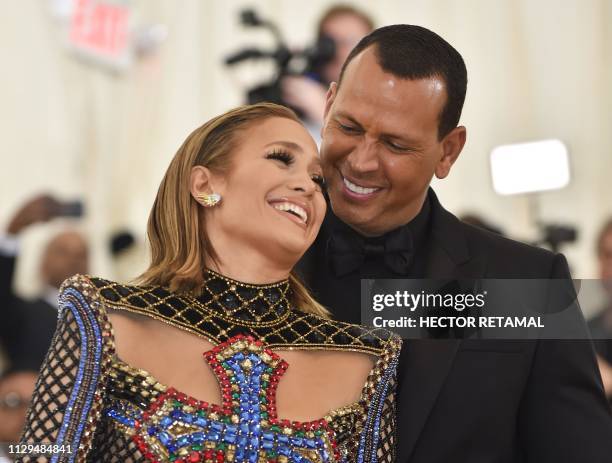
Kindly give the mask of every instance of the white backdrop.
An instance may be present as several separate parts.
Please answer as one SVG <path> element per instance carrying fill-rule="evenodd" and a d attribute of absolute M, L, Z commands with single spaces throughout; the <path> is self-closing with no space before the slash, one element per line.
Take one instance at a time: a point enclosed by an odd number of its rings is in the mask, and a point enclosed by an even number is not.
<path fill-rule="evenodd" d="M 103 247 L 111 232 L 128 226 L 141 240 L 157 186 L 173 154 L 188 133 L 210 117 L 242 102 L 242 95 L 250 70 L 228 71 L 221 64 L 223 57 L 245 45 L 272 44 L 265 33 L 244 29 L 237 20 L 241 7 L 253 6 L 279 24 L 288 42 L 296 47 L 311 42 L 318 17 L 332 2 L 324 0 L 299 1 L 287 0 L 141 0 L 132 2 L 138 24 L 167 24 L 169 36 L 156 55 L 138 62 L 126 72 L 114 73 L 76 58 L 64 48 L 65 30 L 62 20 L 52 13 L 52 1 L 38 0 L 4 1 L 0 24 L 1 59 L 0 96 L 2 170 L 0 224 L 2 228 L 19 203 L 36 193 L 47 189 L 64 198 L 84 198 L 88 214 L 84 227 L 90 235 L 95 249 L 92 273 L 119 279 L 133 276 L 145 266 L 146 253 L 138 250 L 118 265 L 112 265 Z M 455 213 L 471 211 L 484 215 L 517 238 L 534 239 L 536 231 L 528 218 L 528 200 L 523 196 L 501 198 L 492 191 L 487 155 L 495 145 L 547 138 L 560 138 L 569 146 L 573 180 L 568 188 L 538 196 L 542 219 L 578 225 L 580 241 L 565 248 L 576 277 L 595 277 L 593 238 L 601 222 L 612 213 L 612 135 L 612 36 L 612 0 L 388 0 L 375 2 L 351 2 L 372 14 L 378 25 L 402 22 L 424 25 L 442 35 L 462 53 L 468 68 L 468 92 L 462 123 L 468 127 L 468 142 L 449 178 L 434 185 L 444 205 Z M 49 227 L 38 227 L 24 236 L 24 255 L 19 267 L 19 289 L 30 294 L 36 289 L 33 278 L 38 249 Z"/>

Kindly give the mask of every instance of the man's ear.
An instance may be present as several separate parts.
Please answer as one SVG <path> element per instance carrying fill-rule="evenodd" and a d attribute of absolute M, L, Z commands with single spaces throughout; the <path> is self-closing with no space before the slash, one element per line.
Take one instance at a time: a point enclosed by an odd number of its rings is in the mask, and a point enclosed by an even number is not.
<path fill-rule="evenodd" d="M 337 89 L 338 87 L 336 82 L 331 82 L 327 91 L 326 96 L 326 100 L 324 114 L 324 120 L 326 120 L 328 116 L 330 110 L 337 93 Z"/>
<path fill-rule="evenodd" d="M 190 185 L 189 185 L 191 194 L 199 203 L 201 201 L 198 196 L 221 192 L 215 191 L 213 185 L 213 176 L 211 171 L 207 168 L 203 166 L 194 166 L 191 171 L 190 180 Z"/>
<path fill-rule="evenodd" d="M 445 136 L 442 142 L 442 146 L 443 154 L 435 169 L 435 175 L 439 180 L 447 177 L 453 165 L 459 156 L 466 142 L 466 128 L 463 126 L 459 126 L 455 128 Z"/>

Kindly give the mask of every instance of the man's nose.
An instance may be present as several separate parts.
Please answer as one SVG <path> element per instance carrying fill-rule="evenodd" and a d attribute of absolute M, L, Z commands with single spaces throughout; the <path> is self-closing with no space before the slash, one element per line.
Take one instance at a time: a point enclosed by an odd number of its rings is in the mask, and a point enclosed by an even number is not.
<path fill-rule="evenodd" d="M 347 157 L 347 161 L 352 171 L 362 173 L 375 171 L 379 168 L 379 163 L 376 143 L 371 141 L 364 140 L 359 142 Z"/>

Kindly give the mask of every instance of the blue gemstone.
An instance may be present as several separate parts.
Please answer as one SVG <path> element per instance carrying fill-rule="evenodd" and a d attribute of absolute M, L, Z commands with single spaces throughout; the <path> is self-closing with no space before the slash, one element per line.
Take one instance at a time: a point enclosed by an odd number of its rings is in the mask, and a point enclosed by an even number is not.
<path fill-rule="evenodd" d="M 188 446 L 186 445 L 190 444 L 189 436 L 180 436 L 176 441 L 178 446 L 181 447 Z"/>
<path fill-rule="evenodd" d="M 263 433 L 263 440 L 269 441 L 273 441 L 274 439 L 274 433 L 267 431 Z"/>
<path fill-rule="evenodd" d="M 166 446 L 167 450 L 171 453 L 175 453 L 177 452 L 179 448 L 176 444 L 172 443 L 167 443 Z"/>
<path fill-rule="evenodd" d="M 178 410 L 175 409 L 170 412 L 170 417 L 176 420 L 180 420 L 182 417 L 183 413 L 179 410 Z"/>
<path fill-rule="evenodd" d="M 217 432 L 209 432 L 207 436 L 207 439 L 215 442 L 220 440 L 220 434 Z"/>
<path fill-rule="evenodd" d="M 264 441 L 262 444 L 262 448 L 267 449 L 265 450 L 269 450 L 273 448 L 274 448 L 274 442 Z"/>
<path fill-rule="evenodd" d="M 238 447 L 235 454 L 236 460 L 241 461 L 245 460 L 244 459 L 245 452 L 244 448 L 240 447 Z"/>
<path fill-rule="evenodd" d="M 172 438 L 167 432 L 163 431 L 159 433 L 158 437 L 161 442 L 166 446 L 172 441 Z"/>
<path fill-rule="evenodd" d="M 237 437 L 234 435 L 226 434 L 224 437 L 225 442 L 232 444 L 235 444 Z"/>
<path fill-rule="evenodd" d="M 254 448 L 257 448 L 259 445 L 259 438 L 257 437 L 253 437 L 248 441 L 250 441 L 250 445 Z"/>
<path fill-rule="evenodd" d="M 147 431 L 149 436 L 153 436 L 155 434 L 159 431 L 159 428 L 152 426 L 153 427 L 149 427 Z"/>
<path fill-rule="evenodd" d="M 194 422 L 194 424 L 201 427 L 205 427 L 208 425 L 208 421 L 207 419 L 202 417 L 198 417 Z"/>
<path fill-rule="evenodd" d="M 183 414 L 183 421 L 187 423 L 193 423 L 194 419 L 194 416 L 190 414 Z"/>
<path fill-rule="evenodd" d="M 315 441 L 312 439 L 305 439 L 305 445 L 310 448 L 314 448 L 316 445 Z"/>
<path fill-rule="evenodd" d="M 161 419 L 160 423 L 163 427 L 167 427 L 171 425 L 173 422 L 173 420 L 169 417 L 165 417 Z"/>
<path fill-rule="evenodd" d="M 289 438 L 287 435 L 283 434 L 279 434 L 277 438 L 278 442 L 282 444 L 288 444 L 289 442 Z"/>
<path fill-rule="evenodd" d="M 304 439 L 300 437 L 298 437 L 293 439 L 293 444 L 298 447 L 302 447 L 304 446 L 303 441 Z M 280 440 L 280 435 L 279 437 L 279 442 Z"/>
<path fill-rule="evenodd" d="M 219 431 L 219 432 L 223 430 L 223 424 L 219 422 L 212 422 L 211 425 L 211 429 L 215 431 Z"/>
<path fill-rule="evenodd" d="M 200 443 L 204 441 L 205 440 L 205 436 L 203 432 L 196 432 L 191 435 L 192 441 L 194 443 Z"/>

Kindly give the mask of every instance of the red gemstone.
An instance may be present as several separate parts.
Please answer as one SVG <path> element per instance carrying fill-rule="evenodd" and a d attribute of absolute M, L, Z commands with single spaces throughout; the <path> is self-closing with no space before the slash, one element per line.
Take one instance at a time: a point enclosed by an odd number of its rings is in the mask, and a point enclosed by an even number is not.
<path fill-rule="evenodd" d="M 199 452 L 194 451 L 189 454 L 189 462 L 194 463 L 201 461 L 201 456 Z"/>

